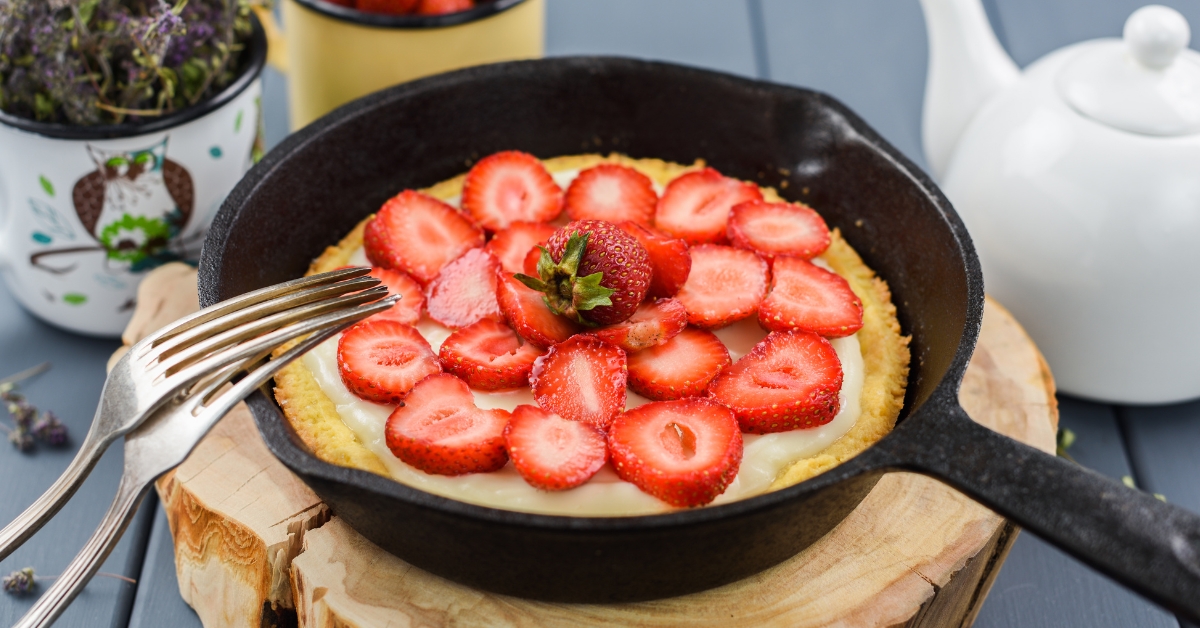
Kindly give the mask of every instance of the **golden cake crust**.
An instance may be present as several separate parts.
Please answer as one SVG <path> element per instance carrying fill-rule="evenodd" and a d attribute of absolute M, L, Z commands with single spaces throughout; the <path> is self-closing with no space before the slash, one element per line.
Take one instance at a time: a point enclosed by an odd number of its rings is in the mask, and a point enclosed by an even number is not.
<path fill-rule="evenodd" d="M 864 363 L 864 378 L 859 419 L 847 433 L 819 453 L 792 463 L 775 480 L 771 489 L 792 485 L 821 473 L 860 453 L 892 430 L 903 404 L 909 364 L 908 337 L 902 336 L 888 287 L 861 259 L 835 228 L 829 249 L 820 257 L 849 283 L 850 287 L 863 302 L 864 324 L 858 335 Z M 358 441 L 353 432 L 344 424 L 333 403 L 324 393 L 308 369 L 298 360 L 276 374 L 275 395 L 289 421 L 301 439 L 317 457 L 332 464 L 365 470 L 389 477 L 384 464 Z M 608 155 L 588 154 L 552 158 L 542 161 L 550 173 L 574 169 L 583 169 L 604 162 L 629 165 L 664 186 L 679 175 L 705 166 L 702 161 L 684 165 L 653 159 L 636 159 L 617 154 Z M 308 275 L 325 272 L 347 265 L 353 253 L 362 246 L 364 225 L 373 216 L 368 216 L 337 244 L 326 249 L 310 266 Z M 461 194 L 465 174 L 429 187 L 423 191 L 440 200 L 450 200 Z M 772 202 L 785 202 L 773 188 L 760 188 L 765 199 Z"/>

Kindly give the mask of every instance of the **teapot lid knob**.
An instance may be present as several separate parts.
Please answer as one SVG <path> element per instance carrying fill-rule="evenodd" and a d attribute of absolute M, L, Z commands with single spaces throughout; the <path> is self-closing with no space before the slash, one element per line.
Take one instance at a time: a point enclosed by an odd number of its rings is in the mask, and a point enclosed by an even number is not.
<path fill-rule="evenodd" d="M 1124 25 L 1123 38 L 1133 56 L 1141 65 L 1154 69 L 1161 69 L 1171 65 L 1177 55 L 1188 45 L 1190 38 L 1190 28 L 1185 18 L 1177 10 L 1161 5 L 1148 5 L 1137 10 L 1131 14 Z"/>
<path fill-rule="evenodd" d="M 1187 48 L 1190 38 L 1190 28 L 1185 18 L 1176 10 L 1160 5 L 1148 5 L 1133 12 L 1125 23 L 1123 40 L 1104 39 L 1081 43 L 1073 47 L 1054 80 L 1059 96 L 1076 112 L 1111 128 L 1144 135 L 1164 137 L 1200 134 L 1200 54 Z"/>

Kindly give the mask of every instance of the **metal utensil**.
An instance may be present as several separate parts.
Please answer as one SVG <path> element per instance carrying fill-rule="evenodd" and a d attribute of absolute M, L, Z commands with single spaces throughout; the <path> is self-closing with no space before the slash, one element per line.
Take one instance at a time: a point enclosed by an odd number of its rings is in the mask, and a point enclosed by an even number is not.
<path fill-rule="evenodd" d="M 199 418 L 219 417 L 259 384 L 247 387 L 246 382 L 265 382 L 281 367 L 304 351 L 291 350 L 275 360 L 251 370 L 254 366 L 282 344 L 314 332 L 322 339 L 369 315 L 391 306 L 396 298 L 382 299 L 388 291 L 363 268 L 350 268 L 278 284 L 218 303 L 180 320 L 133 345 L 109 372 L 93 422 L 76 456 L 58 480 L 43 495 L 0 532 L 0 561 L 7 556 L 52 518 L 79 487 L 109 445 L 119 437 L 130 433 L 151 416 L 170 415 L 186 407 L 203 415 Z M 242 370 L 251 372 L 229 392 L 215 398 L 212 393 Z M 123 487 L 142 475 L 131 479 L 128 453 Z M 312 347 L 309 340 L 295 348 Z"/>

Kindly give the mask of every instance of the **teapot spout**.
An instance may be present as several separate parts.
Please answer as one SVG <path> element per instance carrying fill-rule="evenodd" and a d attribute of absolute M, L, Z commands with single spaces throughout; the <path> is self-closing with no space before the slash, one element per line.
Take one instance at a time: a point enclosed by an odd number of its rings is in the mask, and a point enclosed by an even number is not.
<path fill-rule="evenodd" d="M 926 158 L 935 178 L 941 181 L 955 146 L 973 116 L 992 96 L 1005 87 L 1016 82 L 1021 72 L 1001 46 L 990 25 L 981 0 L 920 0 L 928 32 L 929 60 L 922 120 L 922 137 Z"/>

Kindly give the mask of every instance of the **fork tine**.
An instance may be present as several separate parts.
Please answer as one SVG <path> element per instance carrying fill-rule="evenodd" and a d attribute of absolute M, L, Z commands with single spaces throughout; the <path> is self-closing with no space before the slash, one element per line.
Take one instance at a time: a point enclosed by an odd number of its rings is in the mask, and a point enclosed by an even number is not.
<path fill-rule="evenodd" d="M 387 287 L 381 286 L 368 290 L 307 304 L 300 307 L 286 310 L 245 323 L 178 351 L 175 355 L 148 368 L 147 374 L 152 381 L 158 381 L 162 376 L 175 374 L 183 367 L 225 347 L 301 320 L 329 311 L 376 300 L 387 295 Z"/>
<path fill-rule="evenodd" d="M 204 340 L 245 322 L 259 319 L 272 314 L 326 298 L 339 296 L 343 294 L 366 290 L 379 285 L 379 280 L 371 277 L 361 277 L 345 281 L 312 287 L 290 293 L 237 310 L 187 329 L 153 346 L 148 346 L 137 356 L 148 364 L 161 360 Z"/>
<path fill-rule="evenodd" d="M 340 309 L 298 322 L 293 325 L 277 329 L 254 339 L 205 357 L 201 360 L 187 366 L 170 377 L 178 381 L 191 383 L 203 378 L 205 374 L 220 370 L 229 364 L 239 363 L 262 352 L 271 351 L 289 341 L 342 322 L 354 323 L 391 307 L 399 299 L 396 295 L 369 304 Z M 352 295 L 343 299 L 357 298 Z"/>
<path fill-rule="evenodd" d="M 210 393 L 216 392 L 212 399 L 201 399 L 204 412 L 212 412 L 221 417 L 252 392 L 264 384 L 286 365 L 326 340 L 362 319 L 352 319 L 332 326 L 314 333 L 280 355 L 248 372 L 247 376 L 228 389 L 221 391 L 219 387 L 214 387 Z"/>
<path fill-rule="evenodd" d="M 281 296 L 316 286 L 335 283 L 345 280 L 369 275 L 370 269 L 362 267 L 352 267 L 314 275 L 274 285 L 244 294 L 208 307 L 177 321 L 168 328 L 161 329 L 135 344 L 135 348 L 153 347 L 174 336 L 214 319 L 249 306 Z"/>

